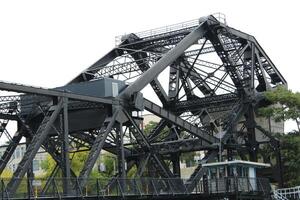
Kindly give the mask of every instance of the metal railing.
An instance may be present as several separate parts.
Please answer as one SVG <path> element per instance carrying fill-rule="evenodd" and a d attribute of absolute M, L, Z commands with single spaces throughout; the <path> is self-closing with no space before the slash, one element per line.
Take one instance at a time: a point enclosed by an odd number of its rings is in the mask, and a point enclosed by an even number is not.
<path fill-rule="evenodd" d="M 10 195 L 6 187 L 9 180 L 3 178 L 0 183 L 0 199 L 15 199 L 38 198 L 51 198 L 74 197 L 115 197 L 146 196 L 164 196 L 183 195 L 220 194 L 225 194 L 223 195 L 239 193 L 256 193 L 262 195 L 270 195 L 270 186 L 268 180 L 260 178 L 252 179 L 241 177 L 225 177 L 227 178 L 211 179 L 205 181 L 201 180 L 196 183 L 194 189 L 188 192 L 187 188 L 189 183 L 185 179 L 175 178 L 169 179 L 147 178 L 125 179 L 102 179 L 87 179 L 85 187 L 81 188 L 79 183 L 83 180 L 74 178 L 70 179 L 60 178 L 53 178 L 48 184 L 46 179 L 22 179 L 17 191 Z M 46 183 L 47 183 L 47 189 L 45 189 Z"/>
<path fill-rule="evenodd" d="M 185 29 L 195 27 L 199 25 L 199 19 L 195 19 L 193 20 L 187 21 L 180 23 L 175 24 L 161 27 L 144 31 L 135 33 L 135 35 L 139 37 L 140 38 L 150 38 L 155 36 L 160 35 L 167 33 L 173 32 Z M 125 35 L 120 35 L 115 37 L 115 42 L 116 46 L 121 43 L 122 37 L 127 34 L 123 34 Z"/>
<path fill-rule="evenodd" d="M 226 25 L 227 25 L 226 16 L 226 15 L 220 12 L 216 12 L 216 13 L 211 14 L 220 22 Z"/>
<path fill-rule="evenodd" d="M 189 29 L 195 27 L 199 25 L 199 19 L 194 19 L 192 20 L 191 20 L 175 24 L 161 27 L 144 31 L 135 33 L 135 35 L 139 37 L 140 38 L 151 38 L 155 36 L 162 35 L 167 33 L 174 32 L 182 30 Z M 219 13 L 214 13 L 212 14 L 216 19 L 222 23 L 226 24 L 226 17 L 223 13 L 217 12 Z M 115 44 L 116 46 L 120 44 L 123 36 L 128 35 L 126 34 L 122 34 L 124 35 L 119 35 L 115 37 Z"/>
<path fill-rule="evenodd" d="M 285 188 L 278 189 L 274 191 L 274 195 L 275 199 L 281 200 L 282 198 L 283 200 L 290 199 L 300 199 L 300 186 L 295 186 L 297 187 Z"/>

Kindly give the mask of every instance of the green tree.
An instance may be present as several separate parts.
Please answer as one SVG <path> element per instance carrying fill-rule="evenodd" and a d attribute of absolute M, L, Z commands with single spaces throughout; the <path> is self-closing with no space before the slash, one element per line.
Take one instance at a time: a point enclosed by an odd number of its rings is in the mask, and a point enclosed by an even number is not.
<path fill-rule="evenodd" d="M 48 177 L 49 177 L 54 168 L 55 168 L 56 164 L 56 163 L 50 155 L 48 153 L 46 160 L 43 160 L 41 163 L 41 167 L 44 172 L 44 173 L 41 178 Z"/>
<path fill-rule="evenodd" d="M 110 153 L 107 153 L 102 156 L 101 161 L 105 166 L 105 172 L 102 172 L 102 175 L 106 177 L 110 177 L 114 176 L 117 165 L 116 156 Z"/>
<path fill-rule="evenodd" d="M 106 154 L 102 154 L 99 158 L 99 162 L 95 164 L 100 164 L 100 162 L 103 162 L 106 168 L 106 172 L 99 172 L 97 167 L 93 169 L 90 175 L 90 178 L 105 178 L 112 177 L 114 174 L 114 170 L 115 160 L 114 155 L 113 155 L 109 153 L 104 153 Z M 70 155 L 71 159 L 71 168 L 76 175 L 77 176 L 79 175 L 82 168 L 88 156 L 89 151 L 80 151 Z M 46 160 L 44 160 L 41 164 L 42 169 L 45 171 L 43 177 L 49 177 L 56 165 L 56 163 L 50 155 L 48 155 Z M 60 170 L 57 176 L 60 177 L 62 176 Z"/>
<path fill-rule="evenodd" d="M 192 151 L 194 152 L 190 152 L 182 153 L 180 158 L 181 162 L 185 162 L 187 167 L 194 166 L 196 164 L 196 160 L 195 162 L 194 158 L 196 154 L 196 152 Z"/>
<path fill-rule="evenodd" d="M 157 126 L 158 122 L 150 121 L 149 123 L 145 125 L 144 130 L 145 135 L 149 135 L 153 129 Z M 159 140 L 163 139 L 168 136 L 169 132 L 170 129 L 167 127 L 165 127 L 161 132 L 158 137 L 157 140 Z"/>
<path fill-rule="evenodd" d="M 71 159 L 72 157 L 71 163 L 71 167 L 75 174 L 78 176 L 83 165 L 87 157 L 87 151 L 82 151 L 74 153 L 74 155 L 70 155 Z M 44 172 L 44 177 L 49 177 L 56 165 L 56 163 L 54 159 L 49 155 L 48 155 L 46 160 L 42 161 L 41 166 L 45 173 Z M 61 177 L 61 172 L 59 172 L 58 177 Z"/>
<path fill-rule="evenodd" d="M 281 145 L 282 162 L 284 167 L 284 180 L 287 186 L 291 186 L 300 185 L 300 130 L 300 126 L 299 122 L 300 118 L 300 92 L 293 92 L 283 87 L 279 87 L 272 91 L 265 92 L 265 98 L 269 101 L 276 106 L 271 106 L 269 107 L 259 109 L 259 114 L 266 117 L 270 117 L 278 121 L 282 121 L 291 120 L 295 121 L 298 129 L 292 132 L 285 134 L 282 133 L 277 135 L 280 141 Z M 274 153 L 272 149 L 269 149 L 269 154 L 274 156 Z"/>
<path fill-rule="evenodd" d="M 80 151 L 78 152 L 77 152 L 72 155 L 70 155 L 71 159 L 71 167 L 74 172 L 76 175 L 77 176 L 79 175 L 82 168 L 88 156 L 89 151 Z"/>
<path fill-rule="evenodd" d="M 300 152 L 300 137 L 299 133 L 290 133 L 281 137 L 281 146 L 282 160 L 284 164 L 284 178 L 285 182 L 288 187 L 300 185 L 300 156 L 299 158 Z"/>
<path fill-rule="evenodd" d="M 2 173 L 0 177 L 2 179 L 7 179 L 11 178 L 13 174 L 11 170 L 6 168 L 5 168 Z"/>
<path fill-rule="evenodd" d="M 156 127 L 158 123 L 153 121 L 150 121 L 149 123 L 145 125 L 144 129 L 144 133 L 147 135 L 149 135 L 152 130 Z"/>
<path fill-rule="evenodd" d="M 136 174 L 137 170 L 137 167 L 135 166 L 133 166 L 129 171 L 127 174 L 127 177 L 130 178 L 134 178 Z"/>
<path fill-rule="evenodd" d="M 300 132 L 300 94 L 299 92 L 295 92 L 295 93 L 283 87 L 277 87 L 275 90 L 271 91 L 265 92 L 265 96 L 267 100 L 268 100 L 273 104 L 278 104 L 281 106 L 274 106 L 263 108 L 261 108 L 259 113 L 264 116 L 269 117 L 271 117 L 275 119 L 275 121 L 282 121 L 291 120 L 295 121 L 298 130 L 296 131 Z"/>

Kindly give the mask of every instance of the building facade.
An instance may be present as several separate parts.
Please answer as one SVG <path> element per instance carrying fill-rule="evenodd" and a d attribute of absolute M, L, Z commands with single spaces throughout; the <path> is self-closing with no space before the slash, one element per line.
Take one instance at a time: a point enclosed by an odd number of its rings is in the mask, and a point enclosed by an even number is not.
<path fill-rule="evenodd" d="M 18 145 L 13 154 L 7 165 L 8 171 L 9 169 L 12 173 L 13 172 L 16 170 L 19 163 L 22 159 L 26 151 L 26 144 L 20 144 L 22 145 Z M 33 174 L 34 172 L 35 176 L 39 176 L 43 174 L 42 163 L 42 162 L 46 160 L 48 155 L 43 149 L 40 149 L 35 158 L 33 161 L 32 165 L 33 169 Z M 4 153 L 5 151 L 7 146 L 5 145 L 1 146 L 0 147 L 0 158 Z"/>

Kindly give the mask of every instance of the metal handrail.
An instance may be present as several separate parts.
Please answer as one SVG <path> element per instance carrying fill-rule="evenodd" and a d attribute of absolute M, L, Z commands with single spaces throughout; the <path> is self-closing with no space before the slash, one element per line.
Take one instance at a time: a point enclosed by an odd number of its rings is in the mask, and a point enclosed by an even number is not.
<path fill-rule="evenodd" d="M 283 199 L 296 198 L 300 198 L 300 186 L 296 186 L 294 187 L 288 188 L 284 188 L 276 189 L 274 192 L 274 197 L 277 199 Z"/>
<path fill-rule="evenodd" d="M 199 19 L 195 19 L 191 20 L 179 23 L 161 27 L 144 31 L 138 32 L 134 34 L 140 38 L 150 38 L 155 36 L 162 35 L 167 33 L 174 32 L 195 27 L 199 25 Z M 226 24 L 226 18 L 225 14 L 219 12 L 211 14 L 218 20 L 218 21 L 224 24 Z M 128 35 L 126 34 L 122 34 L 124 35 L 119 35 L 115 37 L 115 42 L 116 46 L 120 44 L 122 40 L 122 37 Z"/>
<path fill-rule="evenodd" d="M 48 192 L 42 192 L 43 185 L 45 184 L 47 179 L 23 179 L 16 193 L 8 194 L 6 188 L 6 183 L 10 180 L 6 179 L 1 179 L 2 186 L 0 189 L 0 196 L 4 199 L 12 199 L 33 197 L 34 198 L 53 198 L 74 197 L 78 196 L 83 197 L 90 197 L 94 196 L 101 197 L 119 197 L 142 196 L 146 197 L 149 196 L 162 196 L 169 195 L 167 196 L 180 195 L 199 195 L 208 193 L 211 194 L 218 194 L 239 193 L 244 192 L 251 194 L 254 192 L 258 192 L 262 195 L 268 195 L 263 192 L 269 189 L 264 187 L 257 182 L 264 181 L 268 179 L 257 178 L 235 177 L 226 177 L 222 178 L 209 179 L 206 183 L 202 179 L 196 182 L 196 186 L 193 190 L 189 191 L 186 188 L 187 180 L 178 178 L 170 178 L 166 179 L 162 178 L 140 178 L 126 179 L 116 178 L 117 181 L 112 184 L 108 185 L 109 179 L 100 179 L 94 178 L 85 179 L 87 184 L 83 188 L 79 187 L 78 182 L 81 179 L 73 178 L 68 179 L 64 178 L 54 178 L 51 182 Z M 68 183 L 68 192 L 64 191 L 63 189 L 66 183 Z M 28 193 L 28 189 L 25 185 L 30 182 L 29 188 L 32 193 Z M 203 188 L 208 188 L 208 191 L 207 191 Z"/>

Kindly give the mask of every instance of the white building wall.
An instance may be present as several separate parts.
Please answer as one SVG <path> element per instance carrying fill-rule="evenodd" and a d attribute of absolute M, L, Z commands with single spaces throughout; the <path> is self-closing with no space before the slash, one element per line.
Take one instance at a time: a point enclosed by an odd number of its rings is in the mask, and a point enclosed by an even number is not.
<path fill-rule="evenodd" d="M 10 171 L 14 172 L 16 170 L 19 163 L 22 159 L 26 151 L 26 146 L 27 145 L 23 144 L 17 147 L 15 151 L 7 165 L 7 167 Z M 42 175 L 43 171 L 41 165 L 42 161 L 46 160 L 48 154 L 42 149 L 40 149 L 37 154 L 33 161 L 33 171 L 36 177 L 37 176 Z M 1 148 L 0 146 L 0 155 L 1 157 L 4 153 L 6 149 L 6 146 L 2 146 Z"/>

